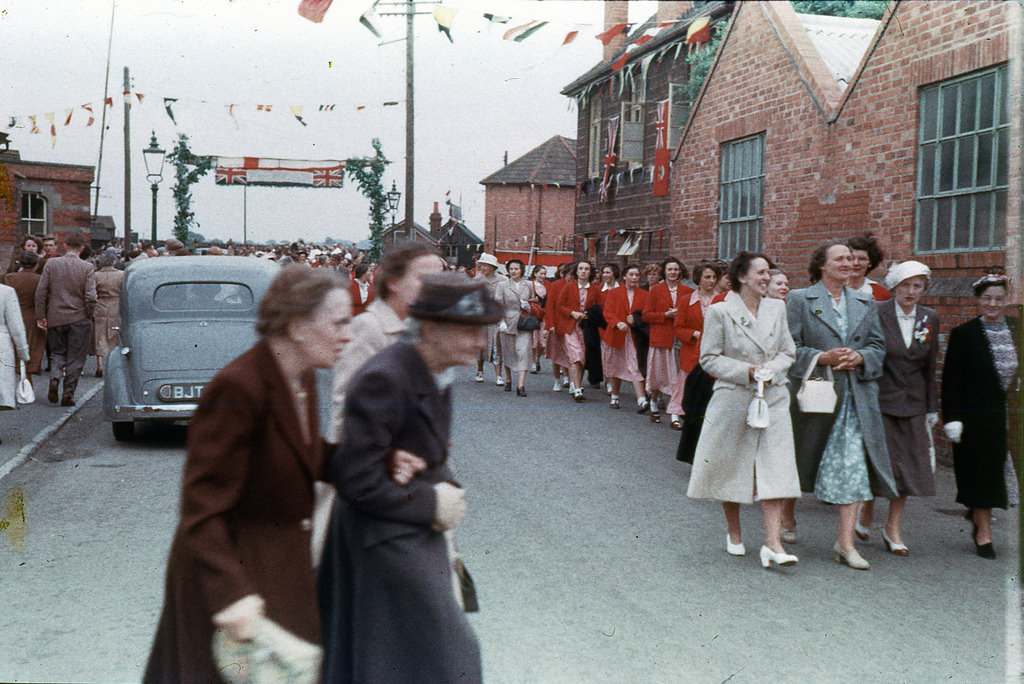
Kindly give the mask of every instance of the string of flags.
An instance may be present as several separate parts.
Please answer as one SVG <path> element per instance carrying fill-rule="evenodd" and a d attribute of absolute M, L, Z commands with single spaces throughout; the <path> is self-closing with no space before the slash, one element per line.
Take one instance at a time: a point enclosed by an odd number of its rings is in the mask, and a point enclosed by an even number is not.
<path fill-rule="evenodd" d="M 51 146 L 55 148 L 59 128 L 69 127 L 73 124 L 91 127 L 102 114 L 102 107 L 113 108 L 114 98 L 109 97 L 104 100 L 96 101 L 41 114 L 6 116 L 6 129 L 28 129 L 27 133 L 35 135 L 47 132 L 51 135 Z M 229 103 L 219 105 L 238 127 L 239 123 L 236 114 L 244 110 L 268 113 L 279 111 L 288 111 L 299 125 L 308 126 L 307 112 L 320 114 L 349 111 L 362 112 L 369 108 L 369 104 L 345 104 L 331 103 L 308 106 L 304 105 L 256 104 L 245 105 Z M 178 125 L 175 109 L 179 104 L 198 105 L 218 105 L 210 101 L 187 98 L 161 97 L 164 112 L 174 125 Z M 143 105 L 148 95 L 132 90 L 123 90 L 122 98 L 129 106 Z M 381 107 L 391 107 L 400 105 L 400 100 L 381 101 Z"/>

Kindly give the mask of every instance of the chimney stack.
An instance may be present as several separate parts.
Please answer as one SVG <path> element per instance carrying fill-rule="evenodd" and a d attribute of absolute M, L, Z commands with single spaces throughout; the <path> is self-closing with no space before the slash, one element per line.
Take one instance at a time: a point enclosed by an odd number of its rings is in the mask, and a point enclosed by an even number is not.
<path fill-rule="evenodd" d="M 656 19 L 658 23 L 678 20 L 688 12 L 692 8 L 692 3 L 687 0 L 658 0 Z"/>
<path fill-rule="evenodd" d="M 628 0 L 604 0 L 604 32 L 617 25 L 628 23 Z M 626 39 L 626 33 L 624 32 L 613 37 L 604 47 L 602 60 L 606 62 L 611 60 L 618 56 L 625 47 Z"/>
<path fill-rule="evenodd" d="M 438 240 L 441 236 L 441 215 L 439 212 L 439 207 L 438 202 L 433 202 L 433 211 L 429 216 L 429 229 L 431 236 Z"/>

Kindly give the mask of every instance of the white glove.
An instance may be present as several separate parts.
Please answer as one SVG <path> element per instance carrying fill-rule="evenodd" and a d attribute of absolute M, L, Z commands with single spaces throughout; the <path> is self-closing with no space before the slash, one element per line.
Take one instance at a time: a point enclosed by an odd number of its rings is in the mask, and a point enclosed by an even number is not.
<path fill-rule="evenodd" d="M 930 412 L 926 414 L 926 426 L 929 431 L 931 431 L 933 427 L 939 423 L 939 412 Z"/>
<path fill-rule="evenodd" d="M 960 443 L 963 431 L 963 424 L 959 421 L 954 421 L 945 424 L 943 429 L 947 437 L 954 443 Z"/>
<path fill-rule="evenodd" d="M 264 614 L 264 600 L 256 594 L 250 594 L 236 601 L 212 616 L 212 621 L 214 625 L 225 629 L 231 637 L 239 641 L 247 641 L 253 638 L 256 629 L 257 619 Z"/>
<path fill-rule="evenodd" d="M 435 531 L 445 531 L 457 527 L 465 517 L 467 510 L 464 491 L 448 482 L 442 482 L 434 485 L 436 496 L 435 517 L 432 527 Z"/>

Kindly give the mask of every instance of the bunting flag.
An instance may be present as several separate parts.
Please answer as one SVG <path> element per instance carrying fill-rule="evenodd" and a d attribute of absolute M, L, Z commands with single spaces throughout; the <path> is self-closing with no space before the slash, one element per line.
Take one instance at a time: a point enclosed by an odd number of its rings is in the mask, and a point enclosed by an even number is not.
<path fill-rule="evenodd" d="M 304 126 L 309 125 L 302 119 L 303 106 L 299 105 L 291 105 L 290 109 L 293 115 L 300 124 Z"/>
<path fill-rule="evenodd" d="M 70 125 L 73 116 L 74 108 L 65 110 L 65 117 L 64 126 Z"/>
<path fill-rule="evenodd" d="M 167 114 L 174 124 L 177 125 L 172 108 L 172 106 L 177 100 L 177 98 L 172 98 L 164 97 L 163 100 L 164 106 Z"/>
<path fill-rule="evenodd" d="M 333 111 L 336 105 L 332 104 L 328 104 L 330 105 L 319 105 L 319 106 L 318 110 L 322 112 L 327 111 Z"/>
<path fill-rule="evenodd" d="M 237 130 L 240 128 L 238 121 L 235 117 L 234 112 L 235 104 L 229 104 L 225 106 L 229 116 L 235 124 Z"/>
<path fill-rule="evenodd" d="M 333 0 L 301 0 L 298 9 L 298 14 L 314 23 L 321 23 Z"/>
<path fill-rule="evenodd" d="M 57 137 L 56 133 L 55 120 L 55 113 L 48 113 L 43 116 L 50 122 L 51 146 L 52 148 L 55 147 Z"/>
<path fill-rule="evenodd" d="M 266 104 L 262 104 L 264 105 L 257 105 L 257 111 L 263 111 L 268 112 L 272 111 L 272 105 Z"/>
<path fill-rule="evenodd" d="M 457 10 L 437 4 L 432 8 L 432 15 L 438 25 L 438 30 L 442 33 L 453 43 L 453 41 L 450 30 L 457 12 Z"/>
<path fill-rule="evenodd" d="M 40 132 L 39 128 L 38 128 L 36 120 L 36 116 L 30 114 L 29 118 L 31 125 L 30 134 L 39 134 Z"/>
<path fill-rule="evenodd" d="M 345 165 L 344 161 L 323 161 L 272 159 L 251 157 L 237 158 L 217 157 L 215 183 L 219 185 L 229 185 L 234 184 L 285 187 L 309 187 L 342 188 Z"/>
<path fill-rule="evenodd" d="M 492 23 L 496 23 L 507 24 L 511 20 L 510 17 L 502 16 L 489 13 L 484 13 L 483 16 L 486 20 Z"/>
<path fill-rule="evenodd" d="M 503 35 L 503 39 L 517 42 L 521 42 L 531 36 L 550 22 L 544 21 L 537 21 L 535 20 L 508 30 Z"/>
<path fill-rule="evenodd" d="M 687 45 L 699 44 L 710 40 L 710 19 L 707 17 L 701 17 L 693 22 L 688 28 L 685 43 Z"/>
<path fill-rule="evenodd" d="M 88 103 L 81 106 L 84 109 L 89 112 L 89 118 L 86 124 L 87 127 L 93 125 L 94 121 L 94 116 L 92 108 L 92 103 Z"/>
<path fill-rule="evenodd" d="M 378 27 L 380 18 L 375 11 L 376 1 L 372 6 L 359 16 L 359 23 L 368 29 L 375 37 L 379 38 L 383 37 Z"/>
<path fill-rule="evenodd" d="M 655 159 L 654 174 L 652 182 L 652 196 L 668 196 L 670 162 L 670 153 L 668 149 L 668 135 L 669 99 L 658 102 L 657 111 L 658 118 L 656 125 L 657 137 L 655 151 Z"/>
<path fill-rule="evenodd" d="M 599 197 L 601 202 L 605 202 L 609 200 L 611 192 L 614 170 L 617 159 L 615 153 L 615 144 L 618 118 L 613 118 L 609 121 L 608 128 L 608 152 L 604 160 L 604 171 L 599 191 Z"/>
<path fill-rule="evenodd" d="M 595 36 L 599 40 L 606 46 L 617 36 L 627 32 L 628 28 L 628 23 L 621 23 L 613 26 L 607 30 Z"/>
<path fill-rule="evenodd" d="M 573 30 L 568 33 L 562 43 L 563 46 L 571 43 L 577 38 L 579 34 L 579 30 Z"/>

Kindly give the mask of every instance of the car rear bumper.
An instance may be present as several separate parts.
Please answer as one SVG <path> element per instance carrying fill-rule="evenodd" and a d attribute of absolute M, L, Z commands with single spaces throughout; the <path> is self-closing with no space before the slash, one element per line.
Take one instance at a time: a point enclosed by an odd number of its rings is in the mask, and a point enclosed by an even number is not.
<path fill-rule="evenodd" d="M 142 421 L 186 421 L 190 419 L 198 408 L 198 404 L 190 403 L 181 403 L 177 404 L 157 405 L 113 405 L 109 407 L 108 419 L 115 422 Z"/>

